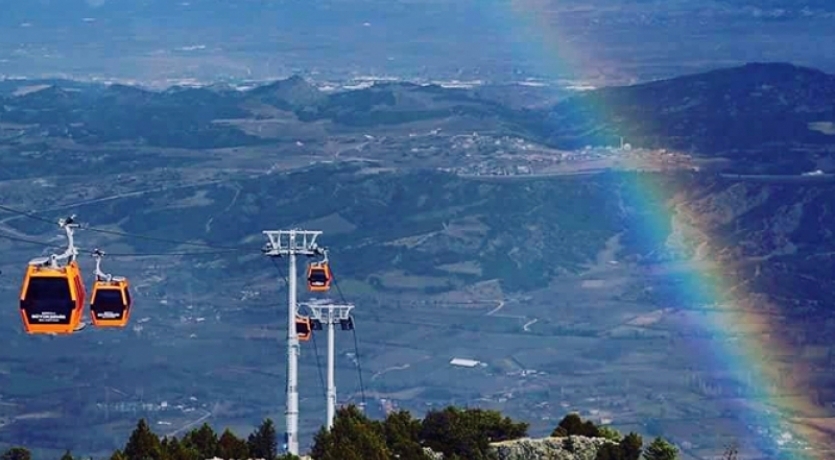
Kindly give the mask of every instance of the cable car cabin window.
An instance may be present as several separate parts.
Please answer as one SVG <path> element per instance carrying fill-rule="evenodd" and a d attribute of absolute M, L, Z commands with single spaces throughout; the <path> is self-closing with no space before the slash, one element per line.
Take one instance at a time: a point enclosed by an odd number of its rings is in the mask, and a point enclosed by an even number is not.
<path fill-rule="evenodd" d="M 318 285 L 324 285 L 328 282 L 328 277 L 324 268 L 313 268 L 308 279 L 311 284 Z"/>
<path fill-rule="evenodd" d="M 308 322 L 299 320 L 297 320 L 296 323 L 296 331 L 298 335 L 305 336 L 311 333 L 311 326 Z"/>
<path fill-rule="evenodd" d="M 97 319 L 122 319 L 126 308 L 122 300 L 121 290 L 117 289 L 100 289 L 96 291 L 94 302 L 91 307 Z"/>
<path fill-rule="evenodd" d="M 31 277 L 24 298 L 19 304 L 24 311 L 30 324 L 70 324 L 72 313 L 76 306 L 71 294 L 68 278 L 54 277 L 45 278 Z"/>

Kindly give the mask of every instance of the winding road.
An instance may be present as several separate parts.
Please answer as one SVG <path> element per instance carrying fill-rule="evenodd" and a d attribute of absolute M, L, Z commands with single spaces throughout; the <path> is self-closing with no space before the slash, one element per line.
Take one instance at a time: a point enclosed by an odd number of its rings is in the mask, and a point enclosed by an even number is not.
<path fill-rule="evenodd" d="M 497 300 L 497 306 L 488 312 L 487 311 L 486 316 L 492 316 L 511 319 L 521 320 L 528 321 L 522 326 L 523 332 L 530 332 L 530 327 L 538 321 L 538 318 L 529 319 L 529 318 L 523 315 L 496 314 L 501 311 L 508 302 L 509 301 L 503 300 Z"/>

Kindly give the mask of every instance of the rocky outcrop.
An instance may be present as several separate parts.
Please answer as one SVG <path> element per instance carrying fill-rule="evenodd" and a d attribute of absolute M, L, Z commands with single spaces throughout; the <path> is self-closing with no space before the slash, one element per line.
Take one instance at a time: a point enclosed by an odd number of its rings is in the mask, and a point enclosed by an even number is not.
<path fill-rule="evenodd" d="M 431 448 L 425 447 L 424 446 L 423 450 L 427 457 L 432 460 L 444 460 L 444 454 L 442 453 L 433 451 Z"/>
<path fill-rule="evenodd" d="M 571 436 L 567 437 L 525 438 L 491 444 L 499 460 L 594 460 L 601 445 L 606 444 L 617 444 L 613 441 L 603 438 L 591 438 L 583 436 Z"/>

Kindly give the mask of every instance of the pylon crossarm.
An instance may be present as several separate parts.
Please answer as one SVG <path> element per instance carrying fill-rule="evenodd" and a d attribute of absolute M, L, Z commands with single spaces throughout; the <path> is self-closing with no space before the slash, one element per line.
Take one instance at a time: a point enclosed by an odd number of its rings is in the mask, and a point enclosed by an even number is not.
<path fill-rule="evenodd" d="M 348 320 L 350 317 L 350 312 L 355 306 L 351 304 L 332 304 L 321 302 L 308 302 L 306 303 L 300 303 L 298 307 L 304 307 L 311 312 L 311 317 L 316 320 L 320 321 L 321 323 L 326 324 L 330 321 L 338 322 Z"/>
<path fill-rule="evenodd" d="M 265 254 L 271 256 L 282 256 L 291 254 L 310 256 L 320 254 L 324 250 L 317 244 L 317 239 L 322 233 L 321 231 L 297 230 L 274 230 L 262 231 L 268 239 L 268 242 L 264 249 Z"/>

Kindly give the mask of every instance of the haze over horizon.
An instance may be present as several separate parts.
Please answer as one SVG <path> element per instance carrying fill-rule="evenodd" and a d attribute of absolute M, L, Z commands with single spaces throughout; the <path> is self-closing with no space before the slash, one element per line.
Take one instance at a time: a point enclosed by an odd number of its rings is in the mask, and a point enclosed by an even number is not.
<path fill-rule="evenodd" d="M 323 0 L 315 2 L 190 0 L 171 3 L 163 0 L 6 0 L 0 23 L 0 77 L 31 77 L 58 76 L 77 79 L 110 78 L 153 84 L 179 79 L 194 79 L 204 82 L 245 79 L 275 79 L 297 74 L 324 80 L 343 80 L 365 75 L 407 78 L 480 80 L 504 82 L 528 78 L 563 79 L 600 85 L 630 83 L 757 61 L 783 61 L 835 72 L 835 58 L 821 45 L 835 36 L 831 21 L 835 14 L 835 4 L 821 0 L 798 4 L 784 0 L 772 0 L 755 7 L 741 0 L 718 1 L 628 2 L 621 0 L 570 1 L 540 0 L 498 0 L 366 1 Z"/>

